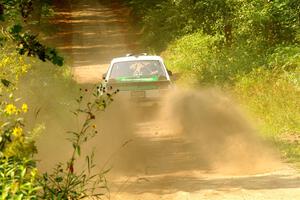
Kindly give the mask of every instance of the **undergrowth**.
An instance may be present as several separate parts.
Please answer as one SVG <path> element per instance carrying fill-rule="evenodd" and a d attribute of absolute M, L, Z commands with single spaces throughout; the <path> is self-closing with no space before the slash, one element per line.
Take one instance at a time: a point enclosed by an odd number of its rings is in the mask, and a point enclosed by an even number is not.
<path fill-rule="evenodd" d="M 177 82 L 195 86 L 216 86 L 232 93 L 243 107 L 247 109 L 258 126 L 263 137 L 268 138 L 280 149 L 289 161 L 299 161 L 299 148 L 293 143 L 283 142 L 282 138 L 288 135 L 300 135 L 300 54 L 299 48 L 295 45 L 284 46 L 279 45 L 272 50 L 260 48 L 255 49 L 249 49 L 241 45 L 228 47 L 224 46 L 222 42 L 222 37 L 218 36 L 210 36 L 200 32 L 185 36 L 170 44 L 167 50 L 162 54 L 166 61 L 168 67 L 177 73 L 181 73 L 183 77 Z"/>
<path fill-rule="evenodd" d="M 216 0 L 188 0 L 184 1 L 160 0 L 151 1 L 131 0 L 120 0 L 131 7 L 133 15 L 139 22 L 143 32 L 143 44 L 152 51 L 162 54 L 166 61 L 167 67 L 175 72 L 181 74 L 178 83 L 196 87 L 218 87 L 231 92 L 249 112 L 257 123 L 262 136 L 271 139 L 278 146 L 291 161 L 299 160 L 299 150 L 295 149 L 296 145 L 284 141 L 285 145 L 281 145 L 284 136 L 289 135 L 293 137 L 300 134 L 300 51 L 299 47 L 300 39 L 300 5 L 298 0 L 267 1 L 227 0 L 222 1 Z"/>

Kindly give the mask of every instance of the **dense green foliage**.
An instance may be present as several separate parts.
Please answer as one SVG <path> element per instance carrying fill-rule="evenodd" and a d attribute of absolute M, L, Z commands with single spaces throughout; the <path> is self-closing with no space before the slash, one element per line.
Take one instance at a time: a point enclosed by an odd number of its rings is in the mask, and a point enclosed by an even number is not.
<path fill-rule="evenodd" d="M 14 43 L 15 48 L 19 54 L 24 55 L 37 57 L 43 61 L 49 61 L 56 65 L 63 66 L 63 58 L 59 56 L 56 50 L 52 48 L 46 46 L 41 43 L 38 38 L 38 33 L 32 32 L 33 28 L 37 28 L 36 23 L 37 25 L 41 21 L 43 16 L 47 16 L 50 12 L 49 9 L 49 5 L 51 1 L 47 0 L 0 0 L 0 23 L 2 30 L 0 34 L 0 46 L 4 45 L 8 42 Z"/>
<path fill-rule="evenodd" d="M 140 1 L 136 0 L 124 0 L 132 9 L 134 14 L 139 20 L 144 32 L 143 41 L 145 45 L 158 53 L 162 53 L 167 62 L 168 67 L 174 71 L 182 74 L 181 82 L 201 86 L 215 86 L 223 88 L 231 92 L 250 112 L 259 124 L 263 133 L 280 142 L 283 135 L 300 134 L 300 51 L 299 47 L 300 41 L 300 1 L 296 0 L 181 0 Z M 295 158 L 299 158 L 300 147 L 296 145 L 278 145 L 288 154 Z M 293 148 L 288 150 L 287 146 Z"/>
<path fill-rule="evenodd" d="M 184 82 L 191 81 L 189 77 L 194 77 L 191 84 L 210 85 L 215 85 L 225 87 L 233 91 L 242 102 L 265 123 L 264 131 L 269 134 L 277 134 L 285 132 L 300 132 L 300 120 L 299 116 L 300 110 L 300 100 L 299 96 L 300 82 L 300 52 L 298 47 L 294 46 L 284 47 L 280 46 L 271 53 L 267 54 L 263 57 L 257 56 L 253 53 L 247 53 L 249 49 L 236 47 L 224 48 L 221 52 L 216 45 L 223 39 L 218 36 L 208 36 L 201 33 L 196 33 L 184 37 L 169 46 L 168 50 L 163 54 L 167 59 L 167 65 L 177 72 L 183 73 L 185 78 Z"/>
<path fill-rule="evenodd" d="M 36 151 L 32 136 L 35 134 L 28 134 L 30 133 L 25 124 L 24 117 L 28 109 L 27 104 L 23 103 L 20 98 L 16 98 L 15 91 L 17 90 L 16 85 L 20 76 L 27 72 L 28 66 L 21 57 L 14 54 L 10 55 L 2 55 L 2 61 L 0 64 L 2 72 L 2 80 L 6 80 L 8 84 L 0 85 L 0 92 L 1 96 L 0 101 L 0 123 L 1 127 L 0 132 L 0 179 L 1 185 L 0 183 L 1 199 L 10 199 L 19 198 L 32 199 L 34 196 L 38 187 L 36 184 L 36 172 L 35 163 L 31 157 Z M 11 81 L 7 81 L 8 78 Z"/>
<path fill-rule="evenodd" d="M 8 50 L 3 49 L 0 55 L 0 68 L 1 72 L 0 77 L 3 84 L 0 84 L 0 191 L 1 191 L 0 195 L 1 199 L 34 199 L 38 187 L 36 181 L 36 170 L 35 163 L 32 158 L 32 156 L 36 151 L 34 143 L 34 136 L 38 130 L 28 130 L 24 118 L 28 110 L 28 106 L 21 98 L 16 97 L 17 85 L 19 78 L 25 74 L 30 69 L 30 65 L 28 65 L 22 57 L 15 53 L 8 53 Z M 2 54 L 4 52 L 7 54 Z"/>
<path fill-rule="evenodd" d="M 2 159 L 0 161 L 0 189 L 1 193 L 0 195 L 1 199 L 36 199 L 36 193 L 40 188 L 37 183 L 36 178 L 37 180 L 37 172 L 35 164 L 32 160 L 28 160 L 25 158 L 19 159 L 11 157 L 12 158 Z"/>
<path fill-rule="evenodd" d="M 228 44 L 236 43 L 248 45 L 253 45 L 252 47 L 270 46 L 283 43 L 292 43 L 298 40 L 296 36 L 299 32 L 300 14 L 300 6 L 298 0 L 288 0 L 282 1 L 276 0 L 272 1 L 250 0 L 252 1 L 238 0 L 168 0 L 145 1 L 135 0 L 122 0 L 133 8 L 133 13 L 138 17 L 140 22 L 144 29 L 144 40 L 146 44 L 157 50 L 161 50 L 165 49 L 169 42 L 184 35 L 200 31 L 205 34 L 212 35 L 218 34 L 224 36 L 224 42 Z"/>

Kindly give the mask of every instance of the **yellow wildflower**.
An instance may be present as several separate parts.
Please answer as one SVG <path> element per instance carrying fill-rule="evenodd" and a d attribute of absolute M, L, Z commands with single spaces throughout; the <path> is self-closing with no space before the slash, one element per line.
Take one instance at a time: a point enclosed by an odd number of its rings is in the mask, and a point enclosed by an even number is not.
<path fill-rule="evenodd" d="M 16 137 L 20 137 L 22 135 L 23 129 L 20 127 L 15 127 L 13 130 L 12 135 Z"/>
<path fill-rule="evenodd" d="M 15 106 L 12 104 L 8 104 L 7 106 L 6 104 L 5 110 L 4 110 L 6 114 L 10 115 L 17 114 L 17 110 L 16 106 Z"/>
<path fill-rule="evenodd" d="M 23 104 L 21 108 L 24 113 L 26 113 L 28 110 L 28 105 L 27 104 Z"/>

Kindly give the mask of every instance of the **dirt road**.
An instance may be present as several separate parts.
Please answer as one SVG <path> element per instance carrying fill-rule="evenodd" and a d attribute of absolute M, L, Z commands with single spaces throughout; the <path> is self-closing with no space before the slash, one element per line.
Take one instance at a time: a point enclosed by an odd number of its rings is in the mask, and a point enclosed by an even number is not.
<path fill-rule="evenodd" d="M 95 1 L 78 1 L 78 0 L 71 4 L 66 3 L 58 9 L 58 16 L 52 21 L 58 27 L 58 33 L 46 39 L 52 44 L 56 44 L 57 48 L 62 51 L 67 59 L 67 64 L 72 66 L 74 77 L 80 83 L 95 83 L 101 81 L 101 74 L 105 72 L 112 58 L 119 56 L 123 56 L 129 53 L 138 52 L 138 45 L 137 41 L 138 33 L 133 32 L 128 21 L 129 10 L 115 3 L 110 5 L 110 8 Z M 58 0 L 56 4 L 63 4 Z"/>
<path fill-rule="evenodd" d="M 212 163 L 215 158 L 209 159 L 205 158 L 205 151 L 200 148 L 208 144 L 201 143 L 196 139 L 188 139 L 179 134 L 173 134 L 164 123 L 153 121 L 145 121 L 130 125 L 123 122 L 129 119 L 123 111 L 123 118 L 118 115 L 120 124 L 116 124 L 107 129 L 112 129 L 119 134 L 128 131 L 129 139 L 134 141 L 132 146 L 118 157 L 115 166 L 117 173 L 111 177 L 111 199 L 130 199 L 139 200 L 169 199 L 184 200 L 195 199 L 262 200 L 268 199 L 277 200 L 295 200 L 300 199 L 300 175 L 291 167 L 286 164 L 273 166 L 274 162 L 268 161 L 262 156 L 264 167 L 259 173 L 252 169 L 255 165 L 251 159 L 236 164 L 235 168 L 248 168 L 245 172 L 239 171 L 238 175 L 230 175 L 233 171 L 227 173 L 214 169 L 204 167 L 207 162 Z M 101 75 L 106 69 L 109 62 L 113 57 L 125 55 L 126 53 L 138 51 L 137 38 L 139 34 L 134 32 L 128 21 L 128 9 L 122 7 L 117 4 L 108 5 L 102 4 L 97 1 L 81 1 L 84 2 L 66 6 L 58 9 L 58 15 L 54 22 L 60 30 L 57 34 L 47 39 L 56 43 L 58 47 L 68 58 L 68 62 L 72 67 L 74 78 L 80 83 L 94 83 L 101 80 Z M 217 130 L 213 128 L 207 128 L 207 124 L 201 124 L 208 132 L 214 134 Z M 255 146 L 250 145 L 246 146 L 250 152 L 255 150 Z M 218 143 L 209 143 L 208 148 L 213 149 Z M 201 141 L 216 140 L 208 136 Z M 188 123 L 188 128 L 199 125 L 196 120 L 193 126 Z M 221 157 L 227 153 L 221 154 L 222 150 L 217 152 Z M 213 110 L 219 112 L 219 108 L 212 107 Z M 118 140 L 116 137 L 111 140 Z M 225 118 L 230 115 L 226 114 Z M 234 124 L 238 123 L 234 120 Z"/>

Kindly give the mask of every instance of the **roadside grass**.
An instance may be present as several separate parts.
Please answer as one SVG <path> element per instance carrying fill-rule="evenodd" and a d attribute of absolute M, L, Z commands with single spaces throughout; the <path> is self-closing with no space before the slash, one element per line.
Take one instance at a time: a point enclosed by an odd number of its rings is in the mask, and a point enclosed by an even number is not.
<path fill-rule="evenodd" d="M 263 123 L 262 130 L 263 134 L 268 137 L 279 137 L 283 134 L 290 133 L 300 133 L 300 101 L 299 86 L 296 77 L 292 75 L 299 72 L 282 72 L 275 70 L 271 70 L 258 68 L 246 76 L 239 78 L 233 87 L 233 92 L 238 99 L 253 115 L 253 116 Z"/>
<path fill-rule="evenodd" d="M 295 142 L 280 140 L 276 140 L 278 141 L 274 141 L 274 143 L 278 148 L 282 154 L 284 161 L 285 161 L 292 164 L 298 168 L 296 169 L 300 169 L 300 145 L 299 141 Z"/>
<path fill-rule="evenodd" d="M 195 33 L 183 37 L 170 44 L 168 48 L 162 54 L 166 61 L 167 67 L 177 73 L 183 74 L 178 82 L 190 85 L 201 86 L 216 86 L 230 92 L 234 96 L 241 106 L 245 108 L 257 124 L 262 138 L 272 142 L 277 149 L 281 152 L 284 160 L 292 163 L 300 167 L 300 92 L 300 52 L 298 47 L 294 46 L 279 46 L 266 50 L 262 48 L 253 49 L 239 44 L 238 47 L 233 46 L 229 48 L 221 44 L 223 37 L 217 36 L 210 36 L 200 33 Z M 285 138 L 297 138 L 293 140 L 288 140 Z"/>
<path fill-rule="evenodd" d="M 294 165 L 300 169 L 300 100 L 299 85 L 296 80 L 294 74 L 299 74 L 298 71 L 281 73 L 277 73 L 273 70 L 256 70 L 256 71 L 241 79 L 234 87 L 234 94 L 240 102 L 249 112 L 255 120 L 259 122 L 260 134 L 266 139 L 272 142 L 277 149 L 282 153 L 283 160 Z"/>

